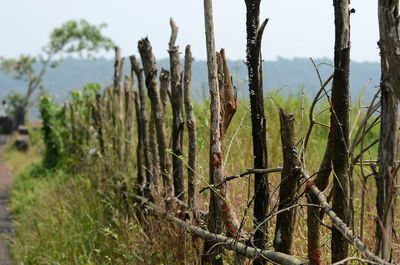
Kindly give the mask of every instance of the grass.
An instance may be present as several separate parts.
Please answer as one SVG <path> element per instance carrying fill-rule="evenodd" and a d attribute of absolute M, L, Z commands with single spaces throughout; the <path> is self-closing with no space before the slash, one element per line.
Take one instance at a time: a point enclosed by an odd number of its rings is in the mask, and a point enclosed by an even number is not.
<path fill-rule="evenodd" d="M 8 146 L 4 156 L 16 176 L 12 193 L 12 209 L 14 216 L 15 239 L 12 245 L 12 254 L 17 264 L 178 264 L 178 259 L 183 264 L 193 264 L 196 260 L 191 236 L 185 235 L 185 249 L 178 243 L 182 235 L 181 231 L 162 220 L 149 220 L 145 223 L 136 217 L 134 206 L 121 201 L 114 181 L 128 183 L 129 189 L 135 181 L 135 158 L 123 167 L 113 167 L 113 175 L 104 175 L 104 165 L 107 158 L 98 158 L 85 155 L 53 170 L 48 170 L 41 164 L 42 142 L 34 137 L 33 146 L 27 154 L 19 153 Z M 226 175 L 236 174 L 252 167 L 251 130 L 250 114 L 247 102 L 241 102 L 224 140 L 225 159 L 226 163 L 225 170 Z M 282 166 L 282 153 L 280 143 L 279 121 L 278 108 L 296 113 L 296 132 L 299 140 L 303 137 L 308 125 L 307 110 L 310 102 L 305 101 L 303 110 L 301 101 L 296 95 L 287 99 L 271 94 L 266 98 L 266 110 L 268 133 L 269 167 Z M 208 183 L 209 102 L 204 102 L 195 106 L 198 136 L 198 174 L 197 184 L 200 189 Z M 244 178 L 235 180 L 229 184 L 229 200 L 240 218 L 246 218 L 246 229 L 250 232 L 252 224 L 251 211 L 244 217 L 243 212 L 253 188 L 252 180 Z M 314 129 L 309 145 L 306 157 L 308 170 L 313 173 L 317 170 L 325 148 L 328 129 L 318 126 Z M 297 226 L 294 245 L 294 254 L 306 258 L 306 246 L 307 232 L 305 222 L 305 208 L 299 208 Z M 366 211 L 366 240 L 371 247 L 374 243 L 373 232 L 375 228 L 374 217 L 374 183 L 370 180 L 368 184 L 368 197 Z M 272 205 L 277 203 L 277 189 L 280 179 L 280 174 L 269 174 L 272 196 Z M 356 184 L 356 232 L 359 232 L 360 186 L 357 169 L 355 174 Z M 325 261 L 329 263 L 330 234 L 328 229 L 323 229 L 323 254 Z M 207 207 L 209 195 L 205 191 L 200 197 L 200 206 Z M 378 137 L 379 128 L 375 128 L 367 137 L 367 143 Z M 329 113 L 325 112 L 319 119 L 322 123 L 329 123 Z M 376 158 L 376 148 L 369 153 L 370 158 Z M 171 115 L 169 110 L 166 123 L 171 123 Z M 270 235 L 274 234 L 272 221 L 269 229 Z M 359 109 L 355 108 L 351 111 L 353 118 Z M 268 244 L 272 246 L 272 235 Z M 326 217 L 325 222 L 330 225 L 329 221 Z M 326 107 L 323 103 L 319 109 Z M 185 137 L 185 148 L 188 141 Z M 185 149 L 184 160 L 187 155 Z M 134 148 L 136 137 L 133 141 Z M 395 249 L 400 249 L 396 244 Z"/>

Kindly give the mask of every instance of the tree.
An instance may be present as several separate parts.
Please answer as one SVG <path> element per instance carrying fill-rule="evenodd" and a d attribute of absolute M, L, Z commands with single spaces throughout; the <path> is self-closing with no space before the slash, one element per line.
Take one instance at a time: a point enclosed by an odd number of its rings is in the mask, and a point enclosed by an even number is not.
<path fill-rule="evenodd" d="M 25 113 L 34 101 L 31 97 L 39 90 L 43 90 L 43 78 L 49 68 L 55 68 L 62 62 L 63 58 L 66 54 L 77 54 L 81 56 L 92 57 L 101 49 L 107 50 L 114 46 L 113 41 L 109 38 L 104 36 L 101 31 L 106 25 L 104 24 L 98 25 L 92 25 L 85 20 L 75 21 L 71 20 L 54 29 L 51 33 L 48 44 L 42 48 L 42 53 L 36 56 L 25 55 L 23 54 L 18 58 L 0 58 L 1 70 L 10 75 L 16 80 L 20 80 L 26 83 L 26 91 L 22 98 L 18 107 Z M 25 122 L 23 117 L 21 123 Z"/>

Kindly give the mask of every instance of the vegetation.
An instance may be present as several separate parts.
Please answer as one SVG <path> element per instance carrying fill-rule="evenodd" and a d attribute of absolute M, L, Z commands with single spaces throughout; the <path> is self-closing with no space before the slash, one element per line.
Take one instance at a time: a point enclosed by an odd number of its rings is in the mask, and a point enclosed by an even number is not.
<path fill-rule="evenodd" d="M 21 154 L 8 145 L 5 155 L 7 160 L 17 177 L 14 184 L 12 198 L 12 209 L 14 216 L 15 239 L 11 249 L 17 263 L 32 264 L 139 264 L 163 264 L 174 263 L 178 257 L 179 246 L 169 244 L 177 235 L 174 231 L 155 222 L 151 227 L 144 229 L 136 217 L 126 212 L 116 193 L 108 191 L 111 184 L 101 170 L 104 158 L 94 162 L 89 155 L 83 162 L 78 156 L 69 158 L 55 168 L 47 169 L 46 164 L 40 161 L 45 153 L 45 146 L 39 137 L 39 131 L 32 135 L 35 141 L 28 154 Z M 241 148 L 251 143 L 251 123 L 248 102 L 242 100 L 239 104 L 236 116 L 232 120 L 230 127 L 225 138 L 226 162 L 227 176 L 251 167 L 251 150 Z M 266 111 L 269 115 L 268 138 L 271 165 L 281 165 L 282 153 L 279 146 L 273 143 L 281 140 L 279 131 L 274 129 L 279 125 L 279 107 L 296 114 L 296 132 L 299 136 L 308 121 L 301 122 L 302 112 L 301 96 L 295 95 L 287 99 L 275 93 L 270 93 L 265 101 Z M 194 108 L 197 119 L 198 141 L 198 157 L 208 156 L 209 101 L 195 104 Z M 310 170 L 317 170 L 321 158 L 320 154 L 324 152 L 324 142 L 327 136 L 327 129 L 323 127 L 316 127 L 309 148 L 310 152 L 307 157 L 307 164 Z M 239 179 L 231 183 L 231 203 L 238 209 L 245 207 L 247 189 L 249 183 L 247 179 Z M 305 249 L 300 242 L 306 232 L 305 221 L 300 219 L 295 234 L 293 253 L 304 257 Z M 197 186 L 202 187 L 207 186 L 207 160 L 198 159 Z M 191 238 L 187 238 L 186 258 L 187 264 L 192 262 Z M 374 209 L 372 182 L 368 184 L 370 199 L 365 209 Z M 68 170 L 68 164 L 85 163 L 87 165 L 78 172 Z M 376 128 L 368 134 L 366 142 L 372 142 L 380 131 Z M 121 172 L 130 184 L 135 183 L 134 174 Z M 278 183 L 278 174 L 271 174 L 271 184 L 274 188 Z M 199 197 L 200 207 L 206 204 L 207 191 Z M 374 222 L 370 218 L 366 225 L 366 230 L 374 230 Z M 319 118 L 323 124 L 329 121 L 328 111 Z M 135 160 L 129 162 L 128 172 L 135 172 Z M 355 105 L 352 114 L 354 124 L 354 118 L 359 110 Z M 171 109 L 167 115 L 167 123 L 172 122 Z M 329 244 L 325 244 L 323 248 L 324 253 L 329 253 Z M 276 203 L 278 193 L 274 192 L 272 196 L 273 203 Z M 368 243 L 373 241 L 372 232 L 366 238 Z M 251 226 L 251 218 L 246 217 L 247 226 Z M 306 99 L 304 108 L 307 110 L 310 103 Z M 170 251 L 165 252 L 165 245 L 171 246 Z M 371 151 L 371 158 L 377 152 L 376 148 Z M 355 205 L 359 205 L 360 198 L 357 196 Z M 326 102 L 318 108 L 324 109 Z M 357 207 L 355 211 L 359 213 L 361 208 Z M 329 262 L 329 255 L 324 258 Z M 323 236 L 322 241 L 328 239 Z"/>
<path fill-rule="evenodd" d="M 112 85 L 102 90 L 98 84 L 88 84 L 80 91 L 71 91 L 68 103 L 58 106 L 51 97 L 43 96 L 40 102 L 43 142 L 42 161 L 18 175 L 14 190 L 12 206 L 15 216 L 16 237 L 12 246 L 14 257 L 19 263 L 96 264 L 155 264 L 159 263 L 221 265 L 226 263 L 263 265 L 268 261 L 278 264 L 297 265 L 304 264 L 321 265 L 325 263 L 346 264 L 353 260 L 375 264 L 393 265 L 400 257 L 394 232 L 400 225 L 395 213 L 397 194 L 397 129 L 398 107 L 393 88 L 398 86 L 396 76 L 391 75 L 397 63 L 392 54 L 384 54 L 387 48 L 400 48 L 399 42 L 385 39 L 384 31 L 380 45 L 382 56 L 382 85 L 370 102 L 365 106 L 361 95 L 359 105 L 350 104 L 350 14 L 354 13 L 347 0 L 334 0 L 335 28 L 334 70 L 325 80 L 318 64 L 311 60 L 320 84 L 311 102 L 302 90 L 294 97 L 285 98 L 278 92 L 264 96 L 261 48 L 262 35 L 268 21 L 259 22 L 260 0 L 246 0 L 247 18 L 247 60 L 250 101 L 238 101 L 224 50 L 216 53 L 212 8 L 212 0 L 204 0 L 208 75 L 210 98 L 203 103 L 192 102 L 191 88 L 192 68 L 190 46 L 185 49 L 184 68 L 181 64 L 177 42 L 178 27 L 171 18 L 170 67 L 159 72 L 148 36 L 138 41 L 141 64 L 134 56 L 130 56 L 131 68 L 129 74 L 123 77 L 123 60 L 119 49 L 115 48 L 114 75 Z M 184 128 L 185 123 L 189 125 L 187 135 Z M 394 21 L 381 20 L 381 25 Z M 398 11 L 398 1 L 393 8 Z M 307 233 L 307 245 L 303 242 Z M 374 178 L 376 187 L 370 181 Z"/>
<path fill-rule="evenodd" d="M 19 104 L 14 107 L 22 112 L 26 112 L 30 105 L 36 101 L 32 99 L 38 90 L 43 91 L 43 78 L 49 68 L 56 68 L 62 62 L 65 55 L 72 54 L 78 54 L 81 56 L 85 55 L 89 57 L 94 56 L 100 49 L 108 49 L 114 46 L 112 40 L 104 36 L 101 31 L 105 27 L 105 23 L 98 26 L 92 25 L 85 20 L 77 21 L 70 20 L 59 27 L 54 29 L 50 35 L 49 43 L 42 48 L 42 53 L 37 56 L 22 55 L 16 59 L 9 59 L 0 57 L 1 70 L 5 73 L 12 76 L 14 79 L 23 81 L 26 85 L 25 94 L 18 97 L 18 100 L 12 100 L 17 97 L 14 93 L 9 96 L 12 101 Z M 24 123 L 24 119 L 19 122 Z M 34 67 L 39 65 L 39 68 Z"/>

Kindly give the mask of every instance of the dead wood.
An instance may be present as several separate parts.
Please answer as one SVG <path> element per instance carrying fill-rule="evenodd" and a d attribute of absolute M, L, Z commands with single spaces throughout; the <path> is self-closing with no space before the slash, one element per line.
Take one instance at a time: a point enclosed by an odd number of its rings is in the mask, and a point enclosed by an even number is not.
<path fill-rule="evenodd" d="M 393 48 L 397 47 L 397 51 L 400 47 L 399 35 L 394 36 L 393 32 L 388 35 L 388 29 L 392 29 L 396 26 L 397 33 L 399 33 L 398 26 L 399 25 L 398 18 L 399 2 L 379 0 L 378 4 L 378 8 L 380 35 L 380 39 L 379 43 L 381 60 L 381 81 L 380 85 L 381 93 L 380 101 L 381 109 L 379 151 L 379 174 L 375 174 L 377 190 L 376 199 L 377 214 L 376 227 L 376 252 L 383 260 L 390 261 L 391 257 L 394 234 L 394 229 L 395 211 L 397 199 L 396 189 L 397 177 L 397 165 L 396 161 L 398 150 L 398 99 L 392 91 L 399 93 L 400 80 L 398 73 L 399 68 L 393 68 L 400 66 L 398 58 L 399 54 L 392 54 Z M 392 12 L 388 12 L 388 7 L 393 7 Z M 393 20 L 393 16 L 396 11 L 396 21 Z"/>
<path fill-rule="evenodd" d="M 283 158 L 283 167 L 281 175 L 281 179 L 279 193 L 279 202 L 278 211 L 289 207 L 297 203 L 297 198 L 296 191 L 298 188 L 300 176 L 299 171 L 295 169 L 300 166 L 298 154 L 296 147 L 295 132 L 295 119 L 294 114 L 287 114 L 281 108 L 280 110 L 281 137 Z M 277 216 L 274 241 L 274 247 L 276 251 L 282 252 L 290 255 L 293 241 L 296 218 L 296 212 L 294 208 L 285 211 L 281 212 Z"/>
<path fill-rule="evenodd" d="M 254 168 L 264 169 L 268 167 L 268 158 L 266 138 L 266 121 L 264 111 L 264 99 L 263 92 L 262 69 L 261 43 L 263 32 L 268 20 L 265 20 L 260 27 L 260 0 L 245 0 L 246 6 L 246 24 L 247 40 L 246 57 L 247 61 L 249 86 L 250 103 L 251 107 L 252 131 L 254 164 Z M 270 198 L 269 196 L 268 181 L 267 174 L 255 174 L 254 191 L 255 195 L 254 200 L 254 224 L 256 228 L 267 216 Z M 263 249 L 267 240 L 267 225 L 266 223 L 257 230 L 254 239 L 254 244 L 259 248 Z M 265 262 L 255 261 L 256 265 L 262 264 Z"/>
<path fill-rule="evenodd" d="M 160 78 L 160 95 L 164 113 L 166 113 L 167 109 L 169 93 L 170 93 L 168 89 L 170 80 L 169 75 L 170 77 L 170 72 L 167 70 L 163 68 L 161 70 L 159 80 Z"/>
<path fill-rule="evenodd" d="M 197 207 L 196 180 L 196 173 L 197 169 L 196 160 L 196 145 L 197 141 L 196 136 L 196 121 L 193 109 L 192 96 L 192 65 L 193 57 L 192 59 L 191 49 L 190 45 L 187 45 L 185 51 L 184 78 L 183 82 L 184 86 L 184 99 L 186 114 L 186 123 L 188 134 L 188 164 L 187 168 L 188 172 L 188 203 L 189 207 L 193 208 Z"/>
<path fill-rule="evenodd" d="M 212 5 L 212 0 L 204 0 L 204 16 L 206 36 L 208 79 L 210 94 L 211 125 L 210 132 L 210 158 L 209 162 L 210 170 L 210 178 L 209 182 L 212 184 L 221 182 L 223 178 L 223 160 L 221 132 L 222 125 L 221 112 L 221 106 L 218 82 L 218 74 L 214 32 L 214 27 Z M 222 214 L 224 202 L 220 194 L 225 191 L 223 186 L 220 189 L 210 194 L 209 216 L 207 226 L 208 229 L 211 233 L 220 234 L 224 232 L 224 223 Z M 223 251 L 222 246 L 213 246 L 217 242 L 206 240 L 204 244 L 204 255 L 202 260 L 204 264 L 222 265 L 223 261 L 221 255 Z"/>
<path fill-rule="evenodd" d="M 399 100 L 400 98 L 400 54 L 400 28 L 399 11 L 400 5 L 399 1 L 395 0 L 378 0 L 378 12 L 380 28 L 380 42 L 384 47 L 387 61 L 388 65 L 388 73 L 391 79 L 392 85 L 390 88 L 394 93 Z"/>
<path fill-rule="evenodd" d="M 351 213 L 349 187 L 350 187 L 349 174 L 349 109 L 350 105 L 349 84 L 350 50 L 350 9 L 348 0 L 334 0 L 335 29 L 334 72 L 332 87 L 332 100 L 331 127 L 334 141 L 332 162 L 334 174 L 333 187 L 332 208 L 343 221 L 349 224 L 353 213 Z M 341 232 L 335 226 L 332 231 L 331 243 L 332 263 L 340 261 L 344 259 L 348 256 L 348 243 Z"/>
<path fill-rule="evenodd" d="M 148 95 L 151 102 L 152 114 L 155 124 L 157 138 L 159 158 L 160 169 L 163 181 L 164 187 L 166 189 L 166 193 L 168 197 L 172 197 L 173 193 L 173 189 L 171 180 L 169 175 L 168 158 L 166 152 L 167 146 L 166 139 L 166 132 L 164 118 L 164 114 L 160 97 L 159 90 L 157 84 L 157 71 L 156 60 L 152 52 L 152 48 L 150 42 L 147 37 L 138 42 L 138 47 L 142 60 L 144 70 L 146 77 L 146 84 L 148 91 Z"/>
<path fill-rule="evenodd" d="M 350 227 L 341 219 L 331 207 L 328 202 L 326 197 L 322 191 L 318 189 L 311 177 L 305 169 L 301 168 L 301 176 L 305 179 L 306 183 L 306 190 L 309 194 L 313 194 L 317 199 L 323 210 L 327 215 L 331 219 L 334 226 L 343 236 L 345 240 L 353 245 L 362 255 L 364 257 L 370 261 L 374 262 L 378 264 L 387 265 L 394 265 L 394 264 L 387 262 L 376 256 L 369 250 L 367 245 L 363 242 L 356 236 L 354 234 Z"/>
<path fill-rule="evenodd" d="M 171 32 L 171 36 L 169 44 L 170 67 L 171 81 L 171 101 L 173 118 L 172 125 L 172 150 L 173 154 L 172 159 L 172 165 L 173 171 L 172 171 L 174 187 L 175 196 L 179 198 L 183 201 L 184 197 L 183 165 L 182 157 L 184 125 L 183 116 L 183 93 L 182 82 L 180 75 L 179 47 L 175 43 L 177 38 L 178 28 L 173 19 L 170 19 Z"/>
<path fill-rule="evenodd" d="M 301 265 L 305 264 L 305 262 L 297 258 L 280 252 L 264 250 L 250 247 L 240 242 L 234 238 L 229 238 L 224 236 L 220 234 L 215 234 L 205 230 L 197 226 L 192 225 L 182 220 L 177 218 L 162 210 L 161 210 L 155 205 L 150 202 L 146 199 L 142 197 L 134 195 L 134 199 L 144 205 L 149 213 L 155 215 L 159 217 L 164 217 L 168 220 L 180 226 L 185 229 L 185 231 L 200 237 L 205 241 L 214 242 L 220 246 L 234 251 L 241 255 L 245 256 L 252 259 L 261 259 L 266 261 L 270 261 L 276 264 L 289 265 Z"/>
<path fill-rule="evenodd" d="M 157 156 L 157 153 L 153 153 L 150 147 L 148 122 L 146 110 L 145 82 L 143 69 L 140 69 L 139 63 L 137 61 L 135 56 L 130 56 L 131 68 L 131 77 L 133 81 L 133 79 L 135 74 L 138 82 L 138 93 L 135 97 L 135 103 L 137 99 L 139 101 L 137 102 L 139 109 L 137 114 L 138 138 L 138 145 L 140 144 L 143 150 L 141 154 L 143 154 L 144 165 L 144 169 L 146 173 L 146 182 L 149 183 L 148 188 L 152 188 L 153 184 L 158 185 L 158 174 L 154 174 L 154 169 L 155 167 L 152 160 L 153 156 Z M 158 166 L 158 159 L 155 165 Z M 151 192 L 151 190 L 146 190 L 146 192 Z M 157 150 L 157 148 L 154 149 Z"/>

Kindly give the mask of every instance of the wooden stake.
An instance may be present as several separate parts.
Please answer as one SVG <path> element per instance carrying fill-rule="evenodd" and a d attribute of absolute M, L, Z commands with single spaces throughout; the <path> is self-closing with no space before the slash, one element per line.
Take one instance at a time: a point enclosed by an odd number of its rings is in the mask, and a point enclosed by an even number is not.
<path fill-rule="evenodd" d="M 183 139 L 184 128 L 183 113 L 183 97 L 182 84 L 180 76 L 179 47 L 176 44 L 178 29 L 173 19 L 170 19 L 171 31 L 171 35 L 169 45 L 170 66 L 171 80 L 171 102 L 173 114 L 172 129 L 172 150 L 173 154 L 172 158 L 173 174 L 173 179 L 175 196 L 183 201 L 184 199 L 183 163 L 182 159 Z"/>
<path fill-rule="evenodd" d="M 156 132 L 157 136 L 158 147 L 160 168 L 163 179 L 163 183 L 168 197 L 173 197 L 173 191 L 172 182 L 169 176 L 168 158 L 166 152 L 167 147 L 166 140 L 166 133 L 164 121 L 164 113 L 162 109 L 162 105 L 160 97 L 159 90 L 157 86 L 157 71 L 156 60 L 152 52 L 152 48 L 150 42 L 147 37 L 138 42 L 138 47 L 142 60 L 144 70 L 146 77 L 146 85 L 148 89 L 148 95 L 151 101 L 152 114 L 155 121 Z M 168 207 L 168 201 L 167 204 Z"/>

